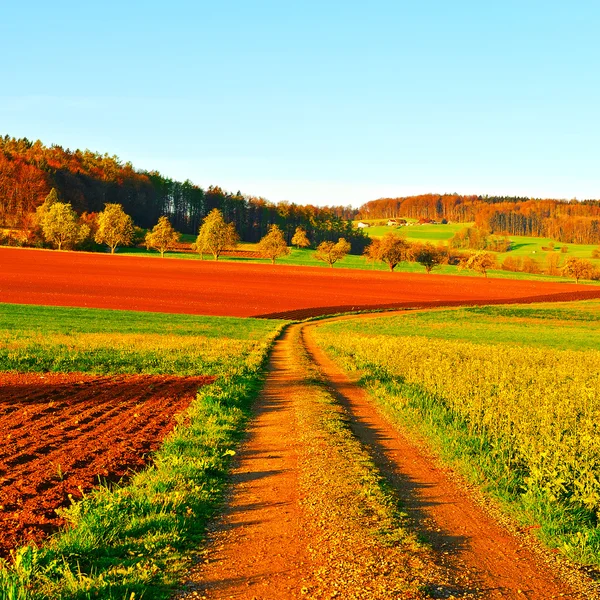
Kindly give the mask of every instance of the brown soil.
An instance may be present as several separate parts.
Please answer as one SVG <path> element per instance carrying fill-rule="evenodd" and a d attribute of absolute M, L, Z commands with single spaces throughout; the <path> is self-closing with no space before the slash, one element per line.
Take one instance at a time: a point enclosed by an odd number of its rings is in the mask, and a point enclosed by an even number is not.
<path fill-rule="evenodd" d="M 248 250 L 238 250 L 223 251 L 222 256 L 250 259 L 259 259 L 264 258 L 260 252 Z M 171 251 L 184 254 L 196 254 L 196 251 L 191 249 L 191 244 L 182 242 L 178 242 L 172 249 Z M 145 248 L 144 244 L 139 246 L 139 248 Z M 209 255 L 204 255 L 208 257 L 213 258 Z"/>
<path fill-rule="evenodd" d="M 149 376 L 145 375 L 99 376 L 78 373 L 64 374 L 30 374 L 0 373 L 0 473 L 0 556 L 6 556 L 13 547 L 22 542 L 38 542 L 65 522 L 54 511 L 70 504 L 70 498 L 77 499 L 98 484 L 100 480 L 116 481 L 143 467 L 175 423 L 174 416 L 188 407 L 199 387 L 211 382 L 214 378 L 204 377 Z"/>
<path fill-rule="evenodd" d="M 298 484 L 303 477 L 296 418 L 292 398 L 303 390 L 304 380 L 290 357 L 293 350 L 289 332 L 276 343 L 264 392 L 257 403 L 256 414 L 248 439 L 239 452 L 230 500 L 222 520 L 216 524 L 209 543 L 203 554 L 204 563 L 197 566 L 180 598 L 234 598 L 256 600 L 312 597 L 312 586 L 302 588 L 307 582 L 318 583 L 317 573 L 334 572 L 335 556 L 323 557 L 315 547 L 307 517 L 316 518 L 306 506 L 312 495 Z M 524 538 L 519 538 L 501 525 L 477 504 L 465 486 L 424 449 L 392 426 L 374 409 L 372 400 L 317 348 L 310 335 L 310 325 L 304 325 L 304 343 L 310 355 L 349 414 L 354 431 L 403 502 L 415 531 L 424 535 L 432 545 L 433 558 L 428 595 L 439 598 L 479 597 L 484 598 L 524 598 L 543 600 L 560 597 L 580 600 L 597 597 L 593 587 L 584 588 L 584 582 L 567 583 L 543 552 L 533 552 Z M 324 597 L 353 598 L 381 598 L 364 590 L 351 589 Z M 344 570 L 350 568 L 347 558 L 353 551 L 345 545 L 338 558 Z M 327 518 L 322 518 L 319 524 L 327 534 Z M 435 581 L 436 573 L 445 572 L 444 580 Z M 394 598 L 415 598 L 413 594 L 400 594 Z M 418 562 L 418 556 L 405 558 Z M 338 590 L 344 585 L 335 581 Z"/>
<path fill-rule="evenodd" d="M 567 300 L 600 297 L 600 287 L 535 281 L 384 272 L 353 269 L 336 269 L 263 264 L 135 257 L 93 253 L 7 248 L 0 248 L 0 302 L 121 309 L 175 313 L 239 316 L 299 318 L 359 310 L 524 301 Z"/>

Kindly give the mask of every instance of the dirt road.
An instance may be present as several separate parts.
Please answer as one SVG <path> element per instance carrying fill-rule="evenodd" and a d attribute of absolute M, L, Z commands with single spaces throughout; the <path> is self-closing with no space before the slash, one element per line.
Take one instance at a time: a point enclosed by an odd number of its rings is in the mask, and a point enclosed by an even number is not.
<path fill-rule="evenodd" d="M 584 582 L 560 575 L 553 561 L 499 524 L 472 498 L 470 492 L 424 448 L 413 442 L 375 410 L 373 400 L 328 358 L 315 344 L 310 331 L 320 323 L 293 325 L 275 345 L 264 391 L 256 405 L 256 419 L 240 452 L 233 476 L 231 496 L 223 518 L 215 527 L 202 564 L 198 565 L 180 598 L 244 598 L 256 600 L 298 598 L 527 598 L 531 600 L 598 598 L 597 591 Z M 311 500 L 314 490 L 301 484 L 310 465 L 297 457 L 303 453 L 297 419 L 299 398 L 316 393 L 310 369 L 318 368 L 324 385 L 341 405 L 341 420 L 346 421 L 407 512 L 409 528 L 428 541 L 426 555 L 405 545 L 391 558 L 385 545 L 376 547 L 386 568 L 363 574 L 363 585 L 338 586 L 334 592 L 323 582 L 315 582 L 315 572 L 339 573 L 329 567 L 337 563 L 352 564 L 352 552 L 361 557 L 361 536 L 368 537 L 368 533 L 358 531 L 355 539 L 344 538 L 339 557 L 329 548 L 326 557 L 314 551 L 313 520 L 321 520 L 334 538 L 341 524 L 333 517 L 314 515 L 318 501 Z M 395 560 L 415 571 L 414 580 L 401 591 L 391 595 L 388 587 L 367 588 L 370 579 L 411 578 L 389 567 Z M 360 569 L 360 557 L 351 568 Z M 331 494 L 336 485 L 332 475 Z"/>

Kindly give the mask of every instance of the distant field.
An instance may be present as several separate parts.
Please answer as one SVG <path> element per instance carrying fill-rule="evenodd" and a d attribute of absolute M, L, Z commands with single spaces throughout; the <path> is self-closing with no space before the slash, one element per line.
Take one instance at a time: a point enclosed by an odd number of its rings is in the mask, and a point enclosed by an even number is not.
<path fill-rule="evenodd" d="M 596 429 L 600 418 L 600 301 L 546 305 L 476 307 L 415 313 L 374 319 L 348 320 L 325 324 L 315 330 L 319 343 L 348 369 L 357 373 L 390 417 L 430 437 L 442 454 L 497 496 L 520 522 L 535 526 L 545 541 L 581 563 L 600 564 L 600 534 L 595 519 L 600 506 L 600 482 L 596 474 L 600 458 L 600 440 Z"/>
<path fill-rule="evenodd" d="M 381 237 L 391 231 L 404 235 L 407 239 L 417 241 L 429 241 L 433 242 L 446 241 L 462 228 L 474 225 L 471 223 L 451 223 L 443 225 L 439 224 L 434 225 L 428 224 L 419 225 L 417 221 L 413 221 L 413 225 L 399 227 L 377 226 L 362 229 L 370 237 Z"/>
<path fill-rule="evenodd" d="M 565 300 L 600 296 L 600 288 L 590 285 L 576 286 L 564 280 L 547 281 L 509 280 L 468 276 L 456 277 L 416 273 L 320 268 L 249 263 L 173 260 L 92 253 L 0 248 L 0 258 L 5 266 L 0 272 L 0 302 L 61 306 L 73 306 L 171 313 L 246 317 L 299 318 L 343 312 L 402 306 L 430 306 L 461 303 L 489 303 L 560 294 Z"/>
<path fill-rule="evenodd" d="M 396 316 L 385 316 L 375 319 L 351 320 L 328 324 L 327 330 L 342 336 L 347 333 L 360 334 L 366 336 L 419 337 L 487 344 L 505 344 L 529 347 L 540 347 L 577 350 L 600 350 L 600 301 L 586 301 L 546 304 L 467 307 L 448 310 L 443 309 L 412 312 Z"/>
<path fill-rule="evenodd" d="M 512 243 L 512 248 L 510 252 L 497 254 L 499 264 L 508 256 L 517 257 L 529 257 L 539 262 L 541 267 L 545 268 L 547 254 L 558 254 L 561 259 L 561 265 L 569 257 L 573 256 L 590 260 L 594 263 L 600 265 L 600 259 L 593 259 L 591 255 L 597 245 L 570 244 L 554 242 L 554 250 L 548 250 L 553 242 L 550 238 L 545 238 L 522 236 L 508 236 Z M 409 240 L 419 242 L 445 243 L 462 228 L 474 226 L 474 223 L 451 223 L 431 225 L 427 224 L 398 227 L 376 226 L 363 229 L 365 233 L 371 237 L 380 237 L 390 231 L 403 235 Z M 567 249 L 566 253 L 560 253 L 563 246 Z"/>
<path fill-rule="evenodd" d="M 82 372 L 98 374 L 129 374 L 216 375 L 230 368 L 234 361 L 243 361 L 248 352 L 276 327 L 271 321 L 230 317 L 195 316 L 180 314 L 168 315 L 160 313 L 6 304 L 0 304 L 0 371 L 39 372 Z"/>
<path fill-rule="evenodd" d="M 509 236 L 514 248 L 508 253 L 495 253 L 500 266 L 506 257 L 520 258 L 531 258 L 537 262 L 541 271 L 547 269 L 547 258 L 549 254 L 556 254 L 559 258 L 558 268 L 563 265 L 568 257 L 586 258 L 600 267 L 600 259 L 592 259 L 592 253 L 598 246 L 589 245 L 554 243 L 554 250 L 549 250 L 552 242 L 549 238 L 541 238 L 521 236 Z M 373 238 L 381 237 L 391 231 L 400 235 L 413 242 L 426 242 L 447 244 L 448 240 L 465 227 L 473 226 L 474 223 L 427 224 L 419 225 L 416 220 L 407 219 L 412 225 L 400 227 L 375 226 L 363 229 L 366 235 Z M 247 262 L 268 264 L 271 260 L 261 258 L 257 251 L 257 244 L 249 243 L 240 243 L 234 253 L 226 253 L 218 259 L 223 262 Z M 314 257 L 314 249 L 301 249 L 291 248 L 290 255 L 277 259 L 277 264 L 286 265 L 323 267 L 325 263 L 317 261 Z M 358 269 L 376 271 L 385 271 L 388 267 L 382 263 L 367 261 L 363 256 L 349 255 L 334 265 L 338 269 Z M 496 269 L 489 272 L 495 277 L 515 279 L 530 279 L 542 281 L 560 280 L 560 276 L 506 271 Z M 124 255 L 160 257 L 158 253 L 141 248 L 123 248 L 119 253 Z M 454 266 L 445 265 L 436 269 L 435 273 L 451 275 L 469 275 L 469 272 L 460 271 Z M 402 263 L 396 267 L 396 271 L 422 273 L 424 268 L 415 263 Z M 165 257 L 192 260 L 202 260 L 197 253 L 167 252 Z M 182 236 L 182 241 L 189 244 L 196 240 L 194 235 Z M 212 260 L 211 256 L 205 255 L 203 260 Z M 366 221 L 380 223 L 381 219 Z M 561 252 L 562 247 L 566 247 L 566 252 Z"/>

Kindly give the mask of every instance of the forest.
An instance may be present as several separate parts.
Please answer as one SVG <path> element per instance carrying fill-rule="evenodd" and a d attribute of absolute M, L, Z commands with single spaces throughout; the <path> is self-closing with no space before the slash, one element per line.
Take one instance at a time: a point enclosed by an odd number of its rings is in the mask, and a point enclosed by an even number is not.
<path fill-rule="evenodd" d="M 402 217 L 431 219 L 440 221 L 444 219 L 453 222 L 475 222 L 477 227 L 492 234 L 548 237 L 562 243 L 596 244 L 600 243 L 600 200 L 585 200 L 531 199 L 522 197 L 466 196 L 455 194 L 444 195 L 434 194 L 423 195 L 393 198 L 384 198 L 367 202 L 359 209 L 358 218 L 367 219 L 384 219 Z"/>
<path fill-rule="evenodd" d="M 96 214 L 103 210 L 106 203 L 121 204 L 137 226 L 147 229 L 153 227 L 161 216 L 167 216 L 178 232 L 195 234 L 206 215 L 214 208 L 221 210 L 226 220 L 234 223 L 243 242 L 258 242 L 273 223 L 279 226 L 289 244 L 296 228 L 303 227 L 314 244 L 343 237 L 351 243 L 353 252 L 360 253 L 368 243 L 368 238 L 352 226 L 352 219 L 383 219 L 399 217 L 470 223 L 491 234 L 548 237 L 562 243 L 600 244 L 600 200 L 566 200 L 451 194 L 432 194 L 371 200 L 357 209 L 350 206 L 325 206 L 301 205 L 285 201 L 274 203 L 264 198 L 226 191 L 217 185 L 202 189 L 188 180 L 183 182 L 173 180 L 155 171 L 140 170 L 114 156 L 83 150 L 70 150 L 57 145 L 45 146 L 42 142 L 5 136 L 0 138 L 0 228 L 22 228 L 53 187 L 60 200 L 70 204 L 78 214 Z"/>
<path fill-rule="evenodd" d="M 205 190 L 189 181 L 181 182 L 172 180 L 155 171 L 136 170 L 130 162 L 123 163 L 118 157 L 84 150 L 69 150 L 57 145 L 45 146 L 40 142 L 0 136 L 0 228 L 22 228 L 51 190 L 55 189 L 61 202 L 69 203 L 78 214 L 93 214 L 101 212 L 107 203 L 120 204 L 137 226 L 147 229 L 153 227 L 161 216 L 167 216 L 176 230 L 182 233 L 197 233 L 201 222 L 212 209 L 219 208 L 228 222 L 233 222 L 243 242 L 257 242 L 266 234 L 270 225 L 277 224 L 283 232 L 289 244 L 297 226 L 303 227 L 315 245 L 323 241 L 337 241 L 340 236 L 351 242 L 353 252 L 360 253 L 370 240 L 351 224 L 357 210 L 350 207 L 320 207 L 283 202 L 273 203 L 264 198 L 228 192 L 217 186 L 212 186 Z"/>

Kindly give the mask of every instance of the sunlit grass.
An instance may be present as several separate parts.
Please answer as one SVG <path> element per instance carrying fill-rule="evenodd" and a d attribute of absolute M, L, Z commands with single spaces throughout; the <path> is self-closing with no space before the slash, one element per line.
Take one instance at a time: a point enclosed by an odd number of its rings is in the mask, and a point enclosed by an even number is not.
<path fill-rule="evenodd" d="M 600 509 L 600 437 L 597 430 L 600 417 L 600 302 L 586 302 L 570 304 L 471 308 L 407 314 L 403 316 L 338 322 L 319 326 L 314 333 L 319 343 L 348 369 L 356 372 L 391 418 L 429 436 L 445 455 L 505 502 L 509 510 L 524 522 L 540 525 L 540 534 L 546 541 L 580 562 L 600 564 L 600 532 L 596 517 Z"/>

